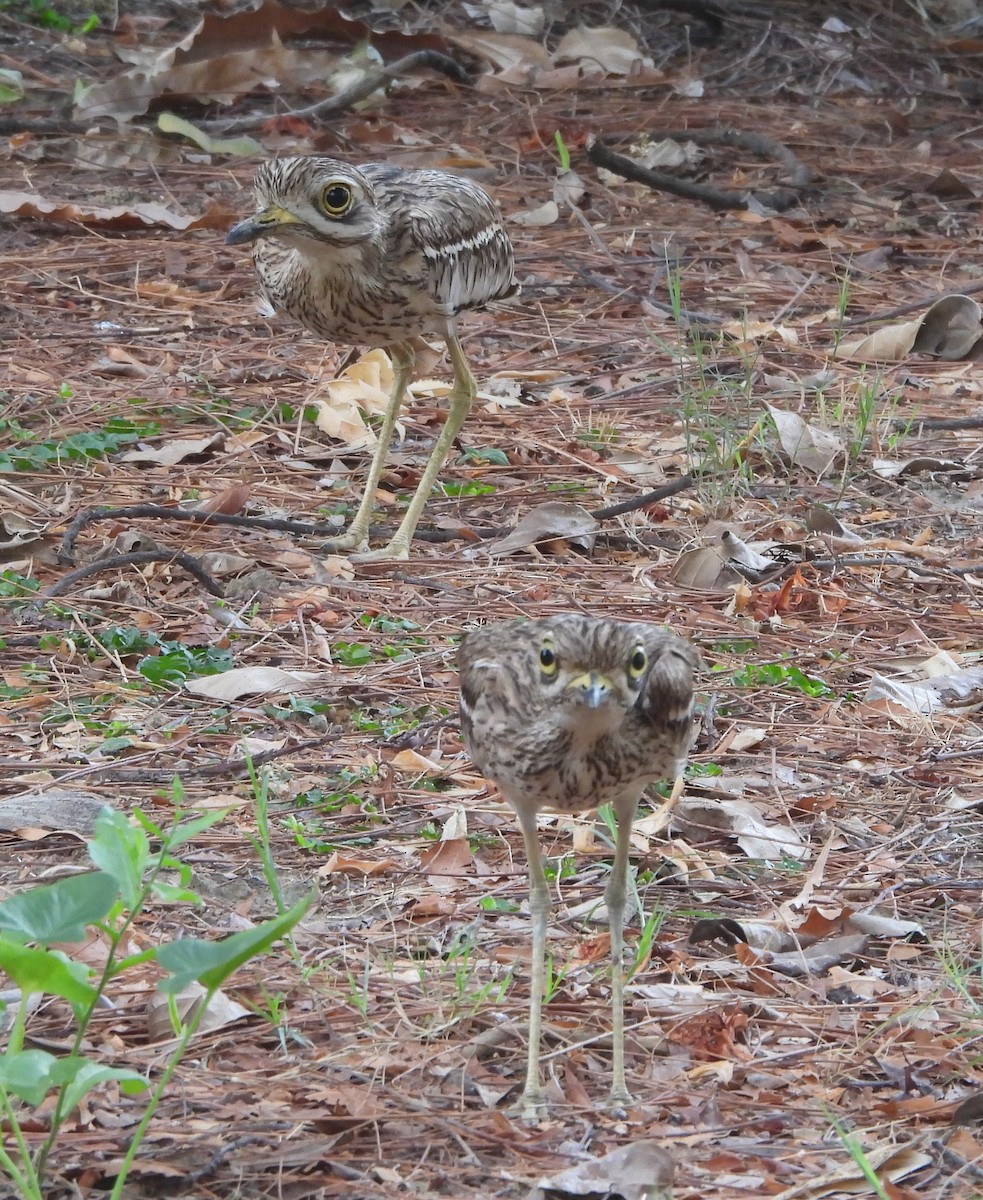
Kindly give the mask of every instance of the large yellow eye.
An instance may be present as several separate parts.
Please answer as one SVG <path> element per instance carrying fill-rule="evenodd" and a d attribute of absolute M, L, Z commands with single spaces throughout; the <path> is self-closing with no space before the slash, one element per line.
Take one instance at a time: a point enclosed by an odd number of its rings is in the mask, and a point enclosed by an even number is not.
<path fill-rule="evenodd" d="M 648 662 L 645 650 L 639 645 L 634 651 L 629 660 L 628 665 L 628 673 L 630 678 L 634 680 L 639 678 L 645 670 Z"/>
<path fill-rule="evenodd" d="M 542 671 L 545 676 L 551 677 L 556 674 L 558 667 L 556 654 L 553 648 L 552 639 L 547 639 L 542 644 L 539 655 L 539 659 Z"/>
<path fill-rule="evenodd" d="M 321 192 L 320 202 L 323 212 L 330 217 L 338 218 L 344 216 L 353 206 L 354 200 L 351 187 L 346 183 L 335 181 L 326 185 Z"/>

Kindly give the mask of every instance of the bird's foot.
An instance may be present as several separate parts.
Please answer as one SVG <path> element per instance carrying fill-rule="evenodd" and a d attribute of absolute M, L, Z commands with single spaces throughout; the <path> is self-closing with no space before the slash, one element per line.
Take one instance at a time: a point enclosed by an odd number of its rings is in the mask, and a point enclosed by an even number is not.
<path fill-rule="evenodd" d="M 385 546 L 371 551 L 361 546 L 357 552 L 351 556 L 353 561 L 360 562 L 385 561 L 397 561 L 406 560 L 410 557 L 408 546 L 392 541 Z"/>
<path fill-rule="evenodd" d="M 323 543 L 318 552 L 325 555 L 342 554 L 352 551 L 361 552 L 368 550 L 368 539 L 367 534 L 360 534 L 356 531 L 350 530 Z"/>
<path fill-rule="evenodd" d="M 519 1118 L 528 1126 L 536 1126 L 548 1117 L 548 1108 L 545 1093 L 541 1088 L 525 1088 L 515 1105 L 508 1110 L 509 1115 Z"/>
<path fill-rule="evenodd" d="M 634 1099 L 626 1087 L 614 1085 L 611 1090 L 606 1103 L 606 1108 L 610 1116 L 616 1119 L 624 1119 L 627 1115 L 627 1109 L 634 1104 Z"/>

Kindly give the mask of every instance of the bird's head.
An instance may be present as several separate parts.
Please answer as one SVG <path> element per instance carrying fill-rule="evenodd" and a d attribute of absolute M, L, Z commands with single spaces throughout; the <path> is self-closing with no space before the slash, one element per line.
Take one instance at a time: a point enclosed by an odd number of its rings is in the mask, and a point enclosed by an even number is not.
<path fill-rule="evenodd" d="M 649 663 L 648 654 L 642 638 L 625 632 L 628 627 L 612 625 L 590 630 L 607 636 L 585 636 L 580 622 L 574 618 L 568 621 L 554 620 L 539 632 L 531 649 L 535 653 L 539 687 L 551 706 L 570 711 L 574 720 L 589 720 L 591 724 L 620 720 L 621 714 L 636 703 Z"/>
<path fill-rule="evenodd" d="M 361 171 L 338 160 L 322 157 L 295 157 L 266 162 L 258 169 L 254 182 L 257 212 L 234 226 L 226 236 L 226 244 L 235 245 L 271 238 L 303 248 L 316 244 L 338 247 L 353 246 L 372 239 L 381 227 L 372 184 Z"/>

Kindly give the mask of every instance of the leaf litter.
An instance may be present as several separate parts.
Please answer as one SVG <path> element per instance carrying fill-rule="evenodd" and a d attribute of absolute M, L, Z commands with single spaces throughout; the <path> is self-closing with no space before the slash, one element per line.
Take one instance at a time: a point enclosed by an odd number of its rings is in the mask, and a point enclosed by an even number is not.
<path fill-rule="evenodd" d="M 246 205 L 250 165 L 224 160 L 220 137 L 206 122 L 223 19 L 209 17 L 178 54 L 175 31 L 147 33 L 140 78 L 100 63 L 95 97 L 142 137 L 155 170 L 129 165 L 85 174 L 84 187 L 53 149 L 33 157 L 42 133 L 10 143 L 0 198 L 5 211 L 4 540 L 0 575 L 1 892 L 76 870 L 84 863 L 79 841 L 101 801 L 167 819 L 171 778 L 183 779 L 186 803 L 228 814 L 194 842 L 197 909 L 160 905 L 138 921 L 142 942 L 183 931 L 212 939 L 277 909 L 257 853 L 257 813 L 243 748 L 265 773 L 272 805 L 272 854 L 282 888 L 320 897 L 296 934 L 301 963 L 283 949 L 230 981 L 229 1004 L 172 1080 L 137 1179 L 187 1195 L 230 1194 L 246 1178 L 253 1195 L 875 1195 L 855 1150 L 893 1198 L 972 1194 L 983 1152 L 974 1124 L 952 1125 L 983 1088 L 978 1059 L 983 730 L 980 719 L 979 385 L 967 356 L 979 337 L 966 249 L 976 216 L 957 192 L 934 195 L 931 209 L 903 183 L 909 171 L 903 136 L 918 136 L 926 172 L 960 174 L 973 114 L 926 90 L 896 142 L 884 137 L 884 111 L 869 88 L 926 71 L 925 30 L 895 16 L 891 43 L 862 30 L 816 34 L 804 6 L 752 31 L 739 67 L 724 42 L 657 57 L 641 17 L 593 38 L 575 27 L 529 33 L 499 4 L 489 30 L 474 14 L 440 44 L 468 43 L 487 65 L 472 93 L 435 76 L 337 124 L 357 154 L 303 122 L 250 128 L 266 153 L 320 151 L 440 166 L 465 151 L 513 226 L 524 296 L 469 320 L 467 333 L 482 393 L 427 512 L 433 533 L 408 563 L 380 568 L 322 555 L 317 540 L 283 530 L 168 520 L 166 507 L 328 520 L 352 500 L 384 388 L 385 359 L 319 343 L 257 311 L 249 267 L 231 256 L 220 233 Z M 521 841 L 509 812 L 472 772 L 456 734 L 454 648 L 461 631 L 479 620 L 570 609 L 664 622 L 696 639 L 707 667 L 700 683 L 701 731 L 669 835 L 643 812 L 632 840 L 642 920 L 631 927 L 629 1071 L 636 1100 L 623 1120 L 598 1108 L 609 1062 L 608 983 L 600 921 L 610 846 L 603 822 L 542 822 L 557 903 L 549 927 L 554 978 L 545 1016 L 552 1121 L 535 1132 L 506 1116 L 521 1080 L 529 949 Z M 587 134 L 619 130 L 640 145 L 664 79 L 661 120 L 682 127 L 693 117 L 687 94 L 702 85 L 700 119 L 795 141 L 843 185 L 780 216 L 745 211 L 712 217 L 695 204 L 595 171 L 584 157 Z M 108 545 L 83 530 L 81 559 L 146 544 L 183 549 L 247 585 L 217 604 L 190 578 L 157 562 L 81 581 L 54 605 L 39 595 L 69 568 L 56 557 L 65 525 L 86 507 L 159 503 L 164 516 L 109 518 Z M 72 1126 L 61 1171 L 83 1195 L 103 1187 L 136 1119 L 130 1100 L 105 1088 Z M 337 12 L 290 16 L 267 2 L 247 53 L 279 72 L 273 91 L 294 109 L 321 97 L 325 61 L 300 42 L 277 49 L 282 22 L 345 32 Z M 154 980 L 113 995 L 100 1021 L 105 1061 L 152 1072 L 168 1023 L 154 1027 Z M 383 480 L 388 514 L 416 484 L 445 393 L 417 386 Z M 191 85 L 202 94 L 180 114 L 217 140 L 171 143 L 158 159 L 159 136 L 138 114 Z M 706 147 L 676 157 L 673 170 L 718 176 L 737 191 L 770 186 L 764 168 Z M 672 497 L 602 520 L 592 513 L 692 472 L 694 482 Z M 839 332 L 856 323 L 887 332 L 897 307 L 922 315 L 855 355 Z M 222 94 L 223 115 L 269 104 L 260 75 Z M 49 1007 L 31 1016 L 34 1038 L 66 1044 L 67 1013 Z M 114 134 L 77 133 L 73 152 L 112 161 Z M 577 189 L 560 188 L 555 130 L 571 153 Z M 829 65 L 849 53 L 853 82 L 827 91 Z M 574 115 L 571 88 L 589 98 L 590 116 Z M 25 58 L 24 107 L 38 102 Z"/>

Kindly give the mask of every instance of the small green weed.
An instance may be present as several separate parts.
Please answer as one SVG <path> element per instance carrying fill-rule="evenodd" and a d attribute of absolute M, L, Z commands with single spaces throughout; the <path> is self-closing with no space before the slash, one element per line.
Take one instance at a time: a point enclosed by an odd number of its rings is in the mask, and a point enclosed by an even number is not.
<path fill-rule="evenodd" d="M 92 458 L 102 458 L 114 453 L 124 446 L 161 432 L 158 423 L 135 423 L 123 418 L 114 418 L 106 422 L 101 430 L 73 434 L 61 440 L 30 441 L 27 431 L 18 425 L 18 431 L 24 440 L 0 450 L 0 472 L 38 471 L 69 462 L 77 462 Z"/>
<path fill-rule="evenodd" d="M 445 496 L 452 498 L 468 497 L 495 494 L 496 488 L 492 485 L 475 481 L 458 483 L 450 481 L 440 481 L 439 486 Z"/>
<path fill-rule="evenodd" d="M 557 130 L 554 135 L 554 139 L 560 164 L 561 171 L 569 171 L 571 164 L 571 156 L 561 132 Z"/>
<path fill-rule="evenodd" d="M 602 452 L 618 444 L 621 439 L 621 433 L 619 429 L 613 426 L 602 426 L 598 427 L 591 427 L 578 431 L 576 435 L 576 440 L 596 451 Z"/>
<path fill-rule="evenodd" d="M 713 763 L 697 763 L 691 762 L 687 764 L 685 773 L 687 777 L 697 778 L 714 777 L 718 777 L 724 774 L 723 768 L 717 764 Z"/>
<path fill-rule="evenodd" d="M 422 721 L 433 718 L 435 711 L 426 706 L 420 706 L 412 708 L 394 702 L 382 710 L 354 709 L 349 713 L 349 723 L 353 729 L 360 732 L 377 733 L 387 738 L 412 731 L 418 727 Z M 439 716 L 446 715 L 446 710 L 440 709 L 435 712 Z"/>
<path fill-rule="evenodd" d="M 506 466 L 510 465 L 508 457 L 504 451 L 496 448 L 478 448 L 468 447 L 463 449 L 458 458 L 458 462 L 465 463 L 471 462 L 483 465 Z"/>
<path fill-rule="evenodd" d="M 551 881 L 562 880 L 572 877 L 577 871 L 576 861 L 572 854 L 563 854 L 556 859 L 544 861 L 544 872 L 547 879 Z"/>
<path fill-rule="evenodd" d="M 373 614 L 363 613 L 357 620 L 358 624 L 364 628 L 386 635 L 401 633 L 416 633 L 423 627 L 418 623 L 410 618 L 400 617 L 391 617 L 380 614 Z"/>
<path fill-rule="evenodd" d="M 137 672 L 156 686 L 180 684 L 189 678 L 221 673 L 234 666 L 231 652 L 224 648 L 188 646 L 169 639 L 162 639 L 155 632 L 128 627 L 112 626 L 100 631 L 76 634 L 71 638 L 74 651 L 84 653 L 91 661 L 100 658 L 108 651 L 122 658 L 143 654 L 136 666 Z M 63 641 L 63 635 L 50 635 L 41 639 L 41 648 L 56 649 Z"/>
<path fill-rule="evenodd" d="M 95 13 L 90 13 L 79 21 L 63 11 L 64 5 L 54 6 L 43 0 L 0 0 L 0 11 L 28 24 L 55 32 L 82 36 L 90 34 L 100 27 L 100 17 Z"/>
<path fill-rule="evenodd" d="M 820 679 L 807 675 L 799 668 L 786 662 L 761 663 L 748 664 L 731 673 L 730 680 L 734 686 L 743 688 L 762 687 L 774 687 L 787 688 L 815 698 L 830 697 L 835 693 Z"/>
<path fill-rule="evenodd" d="M 333 643 L 332 650 L 338 662 L 347 667 L 361 667 L 375 661 L 406 661 L 427 648 L 427 640 L 421 636 L 396 637 L 391 644 L 370 645 L 359 642 L 338 641 Z M 414 633 L 422 627 L 409 618 L 392 618 L 379 615 L 373 616 L 364 613 L 357 622 L 368 630 L 386 635 Z"/>
<path fill-rule="evenodd" d="M 732 639 L 717 639 L 708 646 L 709 653 L 723 655 L 729 654 L 742 656 L 752 653 L 758 649 L 758 643 L 756 639 L 736 638 Z"/>
<path fill-rule="evenodd" d="M 327 777 L 326 786 L 308 789 L 294 796 L 294 803 L 300 811 L 283 816 L 282 825 L 292 834 L 295 844 L 301 848 L 319 854 L 332 853 L 338 848 L 337 835 L 337 815 L 347 808 L 365 816 L 361 823 L 356 815 L 346 829 L 362 827 L 367 832 L 378 823 L 378 809 L 375 803 L 357 790 L 358 785 L 375 781 L 378 774 L 378 766 L 372 765 L 355 770 L 344 768 Z M 346 834 L 345 844 L 350 846 L 354 839 Z M 336 818 L 329 822 L 323 818 Z"/>
<path fill-rule="evenodd" d="M 263 712 L 273 720 L 287 720 L 295 718 L 300 718 L 309 721 L 313 719 L 331 715 L 332 707 L 329 702 L 310 697 L 291 695 L 283 706 L 273 703 L 263 705 Z"/>
<path fill-rule="evenodd" d="M 214 942 L 187 936 L 127 954 L 132 928 L 152 898 L 171 904 L 201 904 L 200 898 L 188 888 L 192 869 L 175 857 L 176 850 L 223 818 L 223 811 L 185 818 L 180 812 L 181 788 L 176 783 L 172 793 L 178 823 L 165 830 L 137 809 L 133 824 L 123 813 L 104 807 L 87 849 L 94 870 L 21 891 L 0 904 L 0 967 L 20 990 L 20 1001 L 12 1010 L 6 1046 L 0 1055 L 0 1104 L 5 1130 L 0 1152 L 0 1172 L 11 1180 L 20 1200 L 42 1200 L 49 1193 L 50 1159 L 63 1136 L 72 1114 L 94 1088 L 112 1081 L 126 1097 L 148 1094 L 107 1198 L 120 1200 L 154 1114 L 218 990 L 236 969 L 266 951 L 291 931 L 309 906 L 309 898 L 275 919 Z M 95 1012 L 110 999 L 114 982 L 135 968 L 141 981 L 149 961 L 163 972 L 158 987 L 169 999 L 174 1040 L 153 1086 L 136 1070 L 108 1066 L 83 1052 L 100 1041 L 90 1029 Z M 54 1054 L 33 1044 L 25 1050 L 31 1016 L 41 998 L 66 1000 L 75 1026 L 55 1041 L 68 1045 L 67 1053 Z M 97 970 L 52 945 L 87 942 L 90 929 L 98 930 L 108 946 L 107 958 Z M 186 1019 L 179 1014 L 175 997 L 197 982 L 205 991 Z M 33 1149 L 24 1130 L 47 1130 Z M 43 1122 L 32 1114 L 26 1122 L 21 1105 L 44 1112 Z M 164 875 L 175 872 L 178 883 L 165 882 Z"/>
<path fill-rule="evenodd" d="M 10 569 L 0 571 L 0 598 L 22 597 L 34 594 L 40 587 L 40 581 L 32 577 L 22 575 Z"/>
<path fill-rule="evenodd" d="M 662 909 L 653 909 L 646 917 L 636 947 L 632 963 L 627 973 L 629 979 L 640 969 L 648 963 L 656 937 L 664 922 L 666 914 Z"/>

